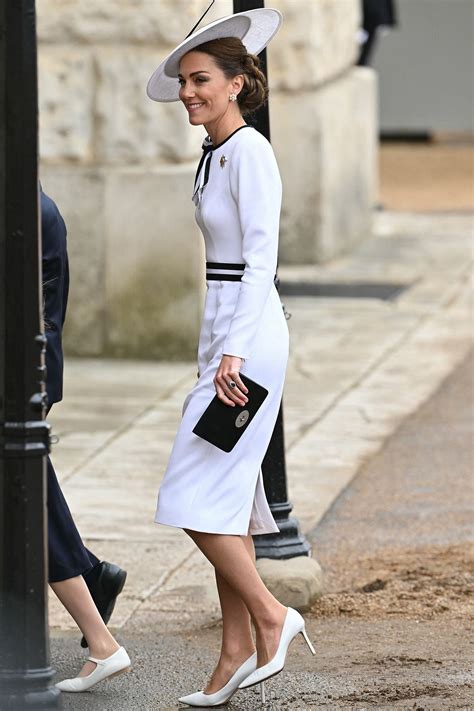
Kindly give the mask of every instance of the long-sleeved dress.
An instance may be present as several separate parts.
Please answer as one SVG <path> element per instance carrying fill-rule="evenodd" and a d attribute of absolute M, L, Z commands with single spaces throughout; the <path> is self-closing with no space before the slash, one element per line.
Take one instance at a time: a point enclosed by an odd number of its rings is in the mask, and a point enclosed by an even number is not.
<path fill-rule="evenodd" d="M 202 532 L 239 535 L 279 532 L 265 497 L 261 467 L 274 427 L 280 405 L 288 356 L 288 329 L 274 281 L 277 261 L 281 191 L 281 180 L 271 144 L 251 126 L 243 126 L 217 146 L 208 145 L 199 168 L 195 187 L 196 219 L 204 236 L 207 265 L 207 291 L 198 349 L 199 378 L 185 400 L 182 418 L 159 493 L 155 520 L 159 523 Z M 235 447 L 228 454 L 195 435 L 192 430 L 215 394 L 214 378 L 223 354 L 244 358 L 240 372 L 267 388 L 269 394 Z"/>

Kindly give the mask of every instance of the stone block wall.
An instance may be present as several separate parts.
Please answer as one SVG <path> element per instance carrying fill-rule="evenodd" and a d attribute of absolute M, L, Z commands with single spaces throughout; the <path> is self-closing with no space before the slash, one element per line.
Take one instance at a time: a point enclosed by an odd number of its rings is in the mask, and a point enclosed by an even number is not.
<path fill-rule="evenodd" d="M 203 10 L 201 0 L 43 0 L 38 5 L 41 177 L 44 190 L 55 199 L 67 222 L 71 273 L 71 289 L 65 337 L 66 350 L 71 354 L 148 358 L 191 358 L 195 357 L 204 287 L 203 241 L 194 220 L 194 207 L 191 201 L 192 184 L 205 130 L 191 127 L 181 105 L 150 102 L 145 93 L 146 81 L 163 57 L 187 34 Z M 232 0 L 217 0 L 208 21 L 232 12 Z"/>
<path fill-rule="evenodd" d="M 191 127 L 180 104 L 158 104 L 145 97 L 145 86 L 150 74 L 170 49 L 185 37 L 205 7 L 201 0 L 42 0 L 38 5 L 41 177 L 44 189 L 56 200 L 67 222 L 71 269 L 71 291 L 65 340 L 69 354 L 154 358 L 186 358 L 195 356 L 204 287 L 202 239 L 194 221 L 194 209 L 190 195 L 204 129 Z M 285 186 L 281 239 L 281 262 L 326 261 L 369 233 L 370 207 L 375 195 L 375 87 L 371 70 L 354 69 L 356 31 L 359 20 L 359 0 L 271 0 L 284 13 L 284 26 L 269 51 L 272 138 Z M 205 22 L 232 13 L 232 0 L 217 0 Z"/>
<path fill-rule="evenodd" d="M 371 211 L 377 199 L 377 86 L 374 72 L 367 68 L 353 67 L 359 52 L 356 37 L 360 21 L 360 0 L 272 0 L 271 4 L 284 14 L 284 23 L 279 35 L 269 47 L 269 75 L 271 86 L 271 121 L 272 141 L 281 169 L 284 187 L 281 227 L 280 263 L 323 263 L 349 250 L 357 242 L 368 237 L 371 232 Z"/>

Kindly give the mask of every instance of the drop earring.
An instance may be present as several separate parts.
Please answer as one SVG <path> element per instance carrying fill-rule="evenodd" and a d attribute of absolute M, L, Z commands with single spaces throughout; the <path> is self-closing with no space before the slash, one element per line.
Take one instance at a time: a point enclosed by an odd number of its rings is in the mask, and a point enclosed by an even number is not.
<path fill-rule="evenodd" d="M 237 101 L 237 95 L 234 93 L 233 93 L 229 95 L 229 101 L 233 102 Z"/>

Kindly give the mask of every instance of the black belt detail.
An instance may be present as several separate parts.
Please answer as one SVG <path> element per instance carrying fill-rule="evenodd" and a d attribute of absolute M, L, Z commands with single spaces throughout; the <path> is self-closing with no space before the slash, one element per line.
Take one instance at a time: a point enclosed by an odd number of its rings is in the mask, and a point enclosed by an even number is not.
<path fill-rule="evenodd" d="M 242 275 L 228 274 L 223 274 L 208 273 L 206 276 L 206 280 L 230 281 L 242 281 Z"/>
<path fill-rule="evenodd" d="M 209 269 L 237 270 L 244 270 L 246 265 L 245 264 L 229 263 L 210 262 L 206 262 L 206 268 Z"/>

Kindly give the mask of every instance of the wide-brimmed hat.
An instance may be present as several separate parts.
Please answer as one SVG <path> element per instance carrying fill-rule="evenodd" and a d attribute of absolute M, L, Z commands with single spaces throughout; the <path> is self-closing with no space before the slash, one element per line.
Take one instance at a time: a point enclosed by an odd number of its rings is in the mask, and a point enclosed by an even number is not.
<path fill-rule="evenodd" d="M 147 94 L 151 99 L 161 102 L 171 102 L 179 100 L 179 88 L 178 77 L 180 60 L 186 53 L 204 43 L 213 40 L 228 37 L 239 37 L 250 54 L 258 54 L 263 50 L 278 30 L 282 21 L 282 15 L 278 10 L 271 8 L 260 8 L 221 18 L 201 28 L 189 36 L 172 51 L 160 64 L 151 77 L 147 85 Z"/>

